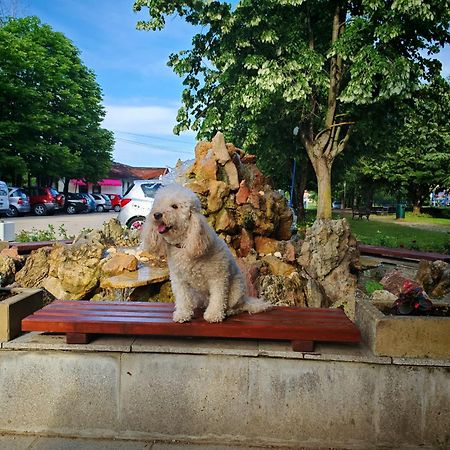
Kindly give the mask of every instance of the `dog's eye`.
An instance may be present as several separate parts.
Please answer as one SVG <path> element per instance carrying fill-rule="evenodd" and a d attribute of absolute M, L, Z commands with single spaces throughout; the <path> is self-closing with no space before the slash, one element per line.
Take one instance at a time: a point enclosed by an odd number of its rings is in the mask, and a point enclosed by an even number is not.
<path fill-rule="evenodd" d="M 178 205 L 177 204 L 173 204 L 171 205 L 173 209 L 178 209 Z"/>

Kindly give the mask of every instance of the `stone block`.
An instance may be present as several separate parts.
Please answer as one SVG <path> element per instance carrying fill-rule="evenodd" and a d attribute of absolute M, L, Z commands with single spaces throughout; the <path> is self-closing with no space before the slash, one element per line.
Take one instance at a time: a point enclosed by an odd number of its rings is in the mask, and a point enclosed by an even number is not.
<path fill-rule="evenodd" d="M 121 396 L 122 415 L 121 420 L 122 427 L 129 433 L 159 434 L 163 436 L 169 436 L 173 439 L 187 439 L 193 436 L 241 436 L 248 433 L 248 425 L 247 421 L 248 399 L 246 395 L 248 384 L 248 362 L 246 358 L 225 356 L 215 357 L 211 355 L 139 354 L 122 355 Z"/>
<path fill-rule="evenodd" d="M 118 390 L 120 373 L 120 358 L 118 354 L 87 353 L 43 351 L 38 352 L 14 351 L 0 351 L 0 372 L 2 380 L 0 384 L 0 429 L 31 433 L 67 434 L 79 436 L 90 434 L 100 437 L 113 434 L 112 430 L 119 428 L 118 414 L 119 402 Z"/>
<path fill-rule="evenodd" d="M 450 358 L 450 317 L 421 316 L 404 316 L 384 315 L 379 308 L 383 307 L 390 307 L 392 303 L 376 304 L 360 298 L 356 304 L 356 321 L 364 340 L 369 346 L 375 355 L 382 356 L 419 358 Z M 434 302 L 436 307 L 439 302 Z"/>
<path fill-rule="evenodd" d="M 43 306 L 43 291 L 40 289 L 14 288 L 5 288 L 0 290 L 0 292 L 7 292 L 12 293 L 10 297 L 0 301 L 0 341 L 8 341 L 19 335 L 21 331 L 21 320 L 26 317 Z"/>

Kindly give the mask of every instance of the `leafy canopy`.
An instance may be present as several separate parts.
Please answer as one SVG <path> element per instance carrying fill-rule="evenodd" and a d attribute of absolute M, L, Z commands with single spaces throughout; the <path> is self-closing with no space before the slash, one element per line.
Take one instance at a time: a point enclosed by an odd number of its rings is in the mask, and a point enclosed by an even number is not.
<path fill-rule="evenodd" d="M 150 15 L 148 20 L 138 22 L 138 29 L 161 30 L 167 18 L 175 14 L 182 17 L 198 31 L 192 41 L 192 47 L 170 56 L 169 65 L 182 77 L 185 88 L 182 97 L 183 105 L 177 116 L 176 133 L 189 128 L 197 131 L 200 138 L 209 138 L 220 128 L 228 139 L 248 150 L 256 150 L 265 160 L 282 159 L 292 147 L 292 130 L 297 124 L 300 128 L 300 137 L 316 172 L 319 190 L 318 217 L 331 217 L 331 169 L 334 159 L 348 144 L 352 127 L 367 109 L 387 102 L 408 99 L 420 83 L 429 82 L 440 73 L 441 65 L 433 56 L 449 40 L 450 0 L 399 0 L 388 2 L 377 0 L 343 1 L 308 0 L 242 0 L 234 7 L 226 2 L 193 0 L 136 0 L 133 7 L 137 11 L 147 7 Z"/>
<path fill-rule="evenodd" d="M 12 181 L 19 176 L 27 174 L 44 182 L 61 177 L 73 177 L 88 178 L 94 181 L 105 176 L 109 169 L 113 144 L 113 134 L 99 126 L 104 116 L 101 91 L 92 72 L 81 62 L 78 49 L 63 34 L 52 30 L 48 25 L 42 25 L 37 17 L 28 17 L 21 19 L 8 19 L 0 25 L 0 176 Z"/>

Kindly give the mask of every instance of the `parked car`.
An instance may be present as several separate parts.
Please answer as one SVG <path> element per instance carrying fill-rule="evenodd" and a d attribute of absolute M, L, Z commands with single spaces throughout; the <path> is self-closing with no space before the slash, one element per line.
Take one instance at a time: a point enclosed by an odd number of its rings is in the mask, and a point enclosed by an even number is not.
<path fill-rule="evenodd" d="M 131 185 L 121 200 L 121 209 L 118 215 L 118 219 L 121 224 L 131 229 L 140 229 L 150 211 L 153 204 L 155 192 L 162 186 L 161 180 L 135 180 L 133 185 Z"/>
<path fill-rule="evenodd" d="M 114 211 L 119 212 L 121 208 L 120 206 L 120 202 L 122 198 L 122 196 L 117 194 L 105 194 L 110 198 L 112 206 L 114 210 Z"/>
<path fill-rule="evenodd" d="M 65 204 L 64 209 L 68 214 L 72 214 L 84 212 L 88 210 L 87 200 L 82 194 L 78 193 L 68 193 L 65 198 Z"/>
<path fill-rule="evenodd" d="M 112 208 L 111 200 L 106 195 L 102 194 L 91 194 L 94 199 L 95 199 L 97 205 L 95 209 L 99 212 L 107 212 L 111 210 Z"/>
<path fill-rule="evenodd" d="M 6 214 L 9 210 L 9 203 L 8 188 L 5 182 L 1 181 L 0 182 L 0 215 L 2 214 Z"/>
<path fill-rule="evenodd" d="M 29 197 L 31 209 L 34 214 L 42 216 L 43 215 L 54 214 L 58 210 L 62 210 L 64 206 L 64 195 L 60 193 L 55 189 L 50 187 L 32 187 L 28 188 L 23 188 L 24 191 Z"/>
<path fill-rule="evenodd" d="M 91 194 L 85 193 L 80 193 L 80 195 L 84 197 L 87 201 L 87 208 L 88 206 L 87 212 L 92 212 L 96 211 L 97 205 L 97 204 L 94 198 Z"/>
<path fill-rule="evenodd" d="M 9 217 L 16 217 L 26 213 L 29 213 L 31 210 L 29 198 L 23 189 L 18 187 L 10 187 L 9 190 L 9 209 L 5 214 Z"/>

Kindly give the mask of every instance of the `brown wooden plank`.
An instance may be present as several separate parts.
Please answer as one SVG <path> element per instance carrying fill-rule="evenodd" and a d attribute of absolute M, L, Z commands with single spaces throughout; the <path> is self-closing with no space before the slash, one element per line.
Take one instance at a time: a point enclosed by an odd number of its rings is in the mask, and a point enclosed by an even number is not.
<path fill-rule="evenodd" d="M 275 307 L 268 311 L 252 315 L 245 313 L 230 317 L 222 323 L 211 324 L 203 320 L 201 311 L 197 311 L 193 321 L 182 324 L 172 321 L 173 304 L 108 302 L 103 303 L 82 301 L 56 301 L 23 320 L 21 328 L 25 331 L 39 331 L 80 334 L 85 336 L 70 337 L 69 341 L 86 339 L 89 334 L 114 334 L 209 337 L 268 339 L 312 342 L 313 341 L 360 342 L 360 332 L 341 310 Z M 303 344 L 305 349 L 312 344 Z"/>
<path fill-rule="evenodd" d="M 380 246 L 375 246 L 358 243 L 358 247 L 361 253 L 366 254 L 375 255 L 379 255 L 387 257 L 396 258 L 401 258 L 417 260 L 429 260 L 433 261 L 437 260 L 441 260 L 446 262 L 450 262 L 450 255 L 443 254 L 439 253 L 429 252 L 424 252 L 413 250 L 406 249 L 402 248 L 392 248 Z"/>
<path fill-rule="evenodd" d="M 93 336 L 94 335 L 79 333 L 66 333 L 66 343 L 69 344 L 88 344 L 91 340 Z"/>
<path fill-rule="evenodd" d="M 292 343 L 291 344 L 293 351 L 302 352 L 313 352 L 314 350 L 314 341 L 308 341 L 294 340 L 290 342 Z"/>

